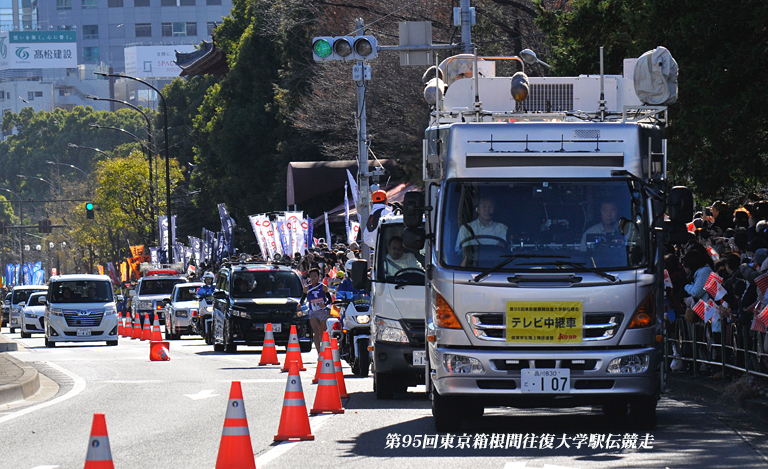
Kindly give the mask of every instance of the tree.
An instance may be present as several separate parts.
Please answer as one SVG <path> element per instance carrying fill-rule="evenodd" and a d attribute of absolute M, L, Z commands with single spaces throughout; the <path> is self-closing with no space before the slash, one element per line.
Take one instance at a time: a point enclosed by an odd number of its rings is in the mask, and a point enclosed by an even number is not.
<path fill-rule="evenodd" d="M 669 168 L 673 183 L 689 185 L 702 200 L 742 198 L 746 192 L 763 188 L 768 182 L 768 142 L 766 138 L 768 114 L 768 96 L 765 92 L 767 81 L 763 66 L 768 58 L 768 31 L 764 25 L 768 4 L 757 0 L 743 0 L 735 2 L 707 2 L 705 9 L 700 2 L 689 0 L 610 0 L 574 0 L 569 11 L 555 11 L 538 2 L 539 26 L 548 34 L 553 54 L 549 61 L 555 74 L 594 73 L 598 71 L 598 46 L 605 46 L 606 73 L 620 73 L 622 58 L 635 57 L 661 44 L 671 51 L 680 66 L 678 101 L 670 107 L 671 122 L 669 128 Z"/>

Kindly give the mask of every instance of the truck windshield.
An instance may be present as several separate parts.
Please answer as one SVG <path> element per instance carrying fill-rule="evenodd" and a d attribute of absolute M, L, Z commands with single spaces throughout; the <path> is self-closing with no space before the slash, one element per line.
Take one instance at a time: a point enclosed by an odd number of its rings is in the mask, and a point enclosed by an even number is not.
<path fill-rule="evenodd" d="M 379 229 L 378 246 L 376 250 L 376 282 L 393 283 L 405 285 L 425 285 L 425 276 L 423 267 L 424 259 L 424 252 L 403 247 L 403 235 L 404 227 L 402 223 L 382 224 Z"/>
<path fill-rule="evenodd" d="M 184 279 L 162 279 L 154 280 L 146 279 L 141 281 L 138 294 L 141 295 L 149 295 L 170 294 L 176 284 L 184 283 Z"/>
<path fill-rule="evenodd" d="M 13 292 L 12 304 L 16 305 L 20 303 L 26 303 L 30 295 L 36 292 L 41 291 L 47 290 L 43 287 L 39 289 L 15 289 Z"/>
<path fill-rule="evenodd" d="M 286 297 L 299 298 L 302 296 L 303 290 L 299 278 L 295 273 L 286 271 L 237 271 L 233 274 L 232 287 L 232 298 L 288 298 Z"/>
<path fill-rule="evenodd" d="M 174 301 L 178 302 L 195 301 L 196 299 L 196 293 L 198 289 L 202 287 L 202 284 L 198 285 L 179 287 L 176 290 L 176 296 Z"/>
<path fill-rule="evenodd" d="M 113 291 L 110 283 L 105 281 L 77 280 L 51 282 L 48 293 L 48 298 L 51 303 L 80 303 L 109 302 L 113 302 Z"/>
<path fill-rule="evenodd" d="M 558 180 L 496 181 L 449 181 L 446 186 L 441 229 L 441 257 L 443 265 L 471 270 L 486 269 L 496 265 L 511 255 L 518 255 L 500 270 L 507 271 L 542 270 L 573 270 L 580 266 L 601 269 L 622 269 L 643 267 L 648 259 L 647 215 L 640 190 L 627 180 Z"/>

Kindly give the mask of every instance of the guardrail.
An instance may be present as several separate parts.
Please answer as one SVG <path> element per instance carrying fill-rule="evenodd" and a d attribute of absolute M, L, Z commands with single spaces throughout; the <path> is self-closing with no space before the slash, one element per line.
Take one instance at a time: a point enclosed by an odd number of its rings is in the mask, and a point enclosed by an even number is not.
<path fill-rule="evenodd" d="M 721 378 L 725 379 L 725 369 L 740 371 L 749 374 L 768 378 L 768 333 L 751 330 L 751 326 L 729 322 L 725 319 L 720 319 L 721 332 L 717 333 L 712 332 L 711 324 L 698 321 L 692 324 L 687 322 L 682 318 L 677 318 L 671 331 L 673 336 L 665 335 L 665 369 L 669 371 L 671 361 L 675 359 L 688 363 L 692 363 L 692 370 L 695 377 L 701 364 L 718 367 L 723 371 Z M 677 349 L 678 354 L 674 354 L 673 344 Z"/>

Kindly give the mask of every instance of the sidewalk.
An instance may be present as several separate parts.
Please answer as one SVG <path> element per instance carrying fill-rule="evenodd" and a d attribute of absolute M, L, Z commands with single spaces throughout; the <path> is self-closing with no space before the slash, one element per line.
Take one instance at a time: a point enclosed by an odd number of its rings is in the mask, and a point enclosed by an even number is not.
<path fill-rule="evenodd" d="M 768 421 L 768 397 L 764 393 L 762 396 L 744 399 L 739 397 L 739 393 L 732 382 L 739 379 L 737 377 L 722 379 L 698 376 L 694 377 L 690 374 L 671 373 L 666 375 L 667 395 L 684 397 L 690 399 L 711 402 L 742 412 L 746 412 L 762 419 Z"/>
<path fill-rule="evenodd" d="M 1 405 L 25 399 L 33 395 L 39 391 L 40 387 L 40 379 L 37 370 L 21 361 L 17 360 L 5 352 L 18 350 L 18 344 L 0 333 L 0 405 Z"/>

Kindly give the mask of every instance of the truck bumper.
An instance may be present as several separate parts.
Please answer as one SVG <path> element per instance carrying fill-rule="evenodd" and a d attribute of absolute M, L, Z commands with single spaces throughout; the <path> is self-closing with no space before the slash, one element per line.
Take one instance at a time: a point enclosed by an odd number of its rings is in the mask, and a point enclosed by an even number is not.
<path fill-rule="evenodd" d="M 414 351 L 420 351 L 425 349 L 418 347 L 418 348 L 405 344 L 397 344 L 378 341 L 374 343 L 373 350 L 374 369 L 376 373 L 383 373 L 409 376 L 413 378 L 414 384 L 423 384 L 424 380 L 425 365 L 413 365 L 413 357 Z"/>
<path fill-rule="evenodd" d="M 636 396 L 648 396 L 659 394 L 659 360 L 656 348 L 650 347 L 634 349 L 545 351 L 476 350 L 441 348 L 430 345 L 431 378 L 436 391 L 442 395 L 482 395 L 486 405 L 506 405 L 516 407 L 567 407 L 604 404 L 611 401 L 626 400 Z M 570 389 L 566 392 L 550 394 L 528 393 L 521 389 L 522 369 L 537 369 L 570 368 Z M 644 354 L 649 356 L 648 369 L 642 373 L 607 373 L 608 364 L 615 358 Z M 482 364 L 483 372 L 476 374 L 461 374 L 448 372 L 443 364 L 443 358 L 447 353 L 475 358 Z"/>

